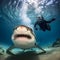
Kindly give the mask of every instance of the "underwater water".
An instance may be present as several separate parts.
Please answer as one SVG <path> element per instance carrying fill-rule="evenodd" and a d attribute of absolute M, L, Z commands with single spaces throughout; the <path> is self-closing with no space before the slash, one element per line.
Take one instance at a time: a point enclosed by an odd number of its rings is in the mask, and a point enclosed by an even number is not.
<path fill-rule="evenodd" d="M 28 26 L 33 29 L 34 32 L 36 37 L 36 41 L 40 46 L 45 47 L 51 46 L 54 41 L 56 41 L 56 39 L 60 38 L 60 6 L 59 2 L 60 2 L 59 0 L 0 0 L 0 44 L 8 46 L 12 44 L 13 44 L 11 38 L 12 32 L 13 34 L 13 29 L 17 26 L 21 25 L 25 25 Z M 45 32 L 41 30 L 36 31 L 34 28 L 34 24 L 37 20 L 36 16 L 37 18 L 37 16 L 41 16 L 42 14 L 46 21 L 53 19 L 51 18 L 56 18 L 56 20 L 50 24 L 51 28 L 51 31 L 45 31 Z"/>

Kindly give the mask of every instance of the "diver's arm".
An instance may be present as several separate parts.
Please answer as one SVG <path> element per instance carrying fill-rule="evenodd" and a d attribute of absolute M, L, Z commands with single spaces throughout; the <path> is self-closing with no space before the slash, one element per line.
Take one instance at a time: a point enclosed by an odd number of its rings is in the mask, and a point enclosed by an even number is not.
<path fill-rule="evenodd" d="M 35 28 L 37 24 L 37 21 L 34 25 Z"/>
<path fill-rule="evenodd" d="M 34 27 L 37 31 L 37 29 L 36 25 L 38 25 L 38 23 L 37 21 L 34 25 Z"/>
<path fill-rule="evenodd" d="M 11 55 L 15 55 L 10 51 L 14 48 L 16 48 L 14 46 L 10 46 L 7 50 L 6 53 L 10 54 Z"/>
<path fill-rule="evenodd" d="M 50 22 L 55 21 L 55 18 L 51 19 L 50 21 L 46 21 L 46 23 L 52 23 Z"/>
<path fill-rule="evenodd" d="M 36 44 L 38 43 L 35 43 L 35 46 L 42 50 L 43 52 L 38 53 L 38 54 L 42 54 L 47 52 L 41 47 Z"/>

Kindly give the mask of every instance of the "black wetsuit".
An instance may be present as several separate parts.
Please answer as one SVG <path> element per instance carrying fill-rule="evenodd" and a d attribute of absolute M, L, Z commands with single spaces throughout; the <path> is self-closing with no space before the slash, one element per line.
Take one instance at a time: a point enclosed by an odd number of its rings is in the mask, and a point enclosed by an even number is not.
<path fill-rule="evenodd" d="M 50 23 L 56 19 L 53 18 L 52 20 L 48 21 L 44 20 L 44 18 L 40 19 L 40 17 L 36 22 L 34 26 L 34 27 L 37 31 L 37 26 L 35 25 L 37 25 L 41 28 L 38 28 L 44 31 L 49 30 L 50 32 L 51 28 L 49 24 Z"/>

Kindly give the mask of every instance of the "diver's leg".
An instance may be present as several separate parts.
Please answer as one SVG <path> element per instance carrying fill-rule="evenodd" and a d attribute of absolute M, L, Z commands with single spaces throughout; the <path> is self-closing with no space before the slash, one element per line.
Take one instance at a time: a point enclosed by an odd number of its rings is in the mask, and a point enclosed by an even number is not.
<path fill-rule="evenodd" d="M 47 52 L 41 47 L 36 44 L 34 45 L 43 51 L 44 52 L 40 52 L 37 54 L 42 54 Z"/>
<path fill-rule="evenodd" d="M 15 55 L 10 51 L 14 48 L 16 47 L 12 46 L 8 48 L 6 52 L 7 53 L 11 55 Z"/>

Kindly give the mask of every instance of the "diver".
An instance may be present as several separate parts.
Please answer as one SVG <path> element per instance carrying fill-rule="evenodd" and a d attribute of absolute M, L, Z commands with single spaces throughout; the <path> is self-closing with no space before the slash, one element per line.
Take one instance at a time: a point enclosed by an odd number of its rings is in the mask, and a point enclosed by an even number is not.
<path fill-rule="evenodd" d="M 38 18 L 34 25 L 35 30 L 38 30 L 37 25 L 40 27 L 38 28 L 42 30 L 43 31 L 47 31 L 45 30 L 51 31 L 51 28 L 49 24 L 55 20 L 55 18 L 51 19 L 50 21 L 46 21 L 43 16 L 39 17 Z"/>

